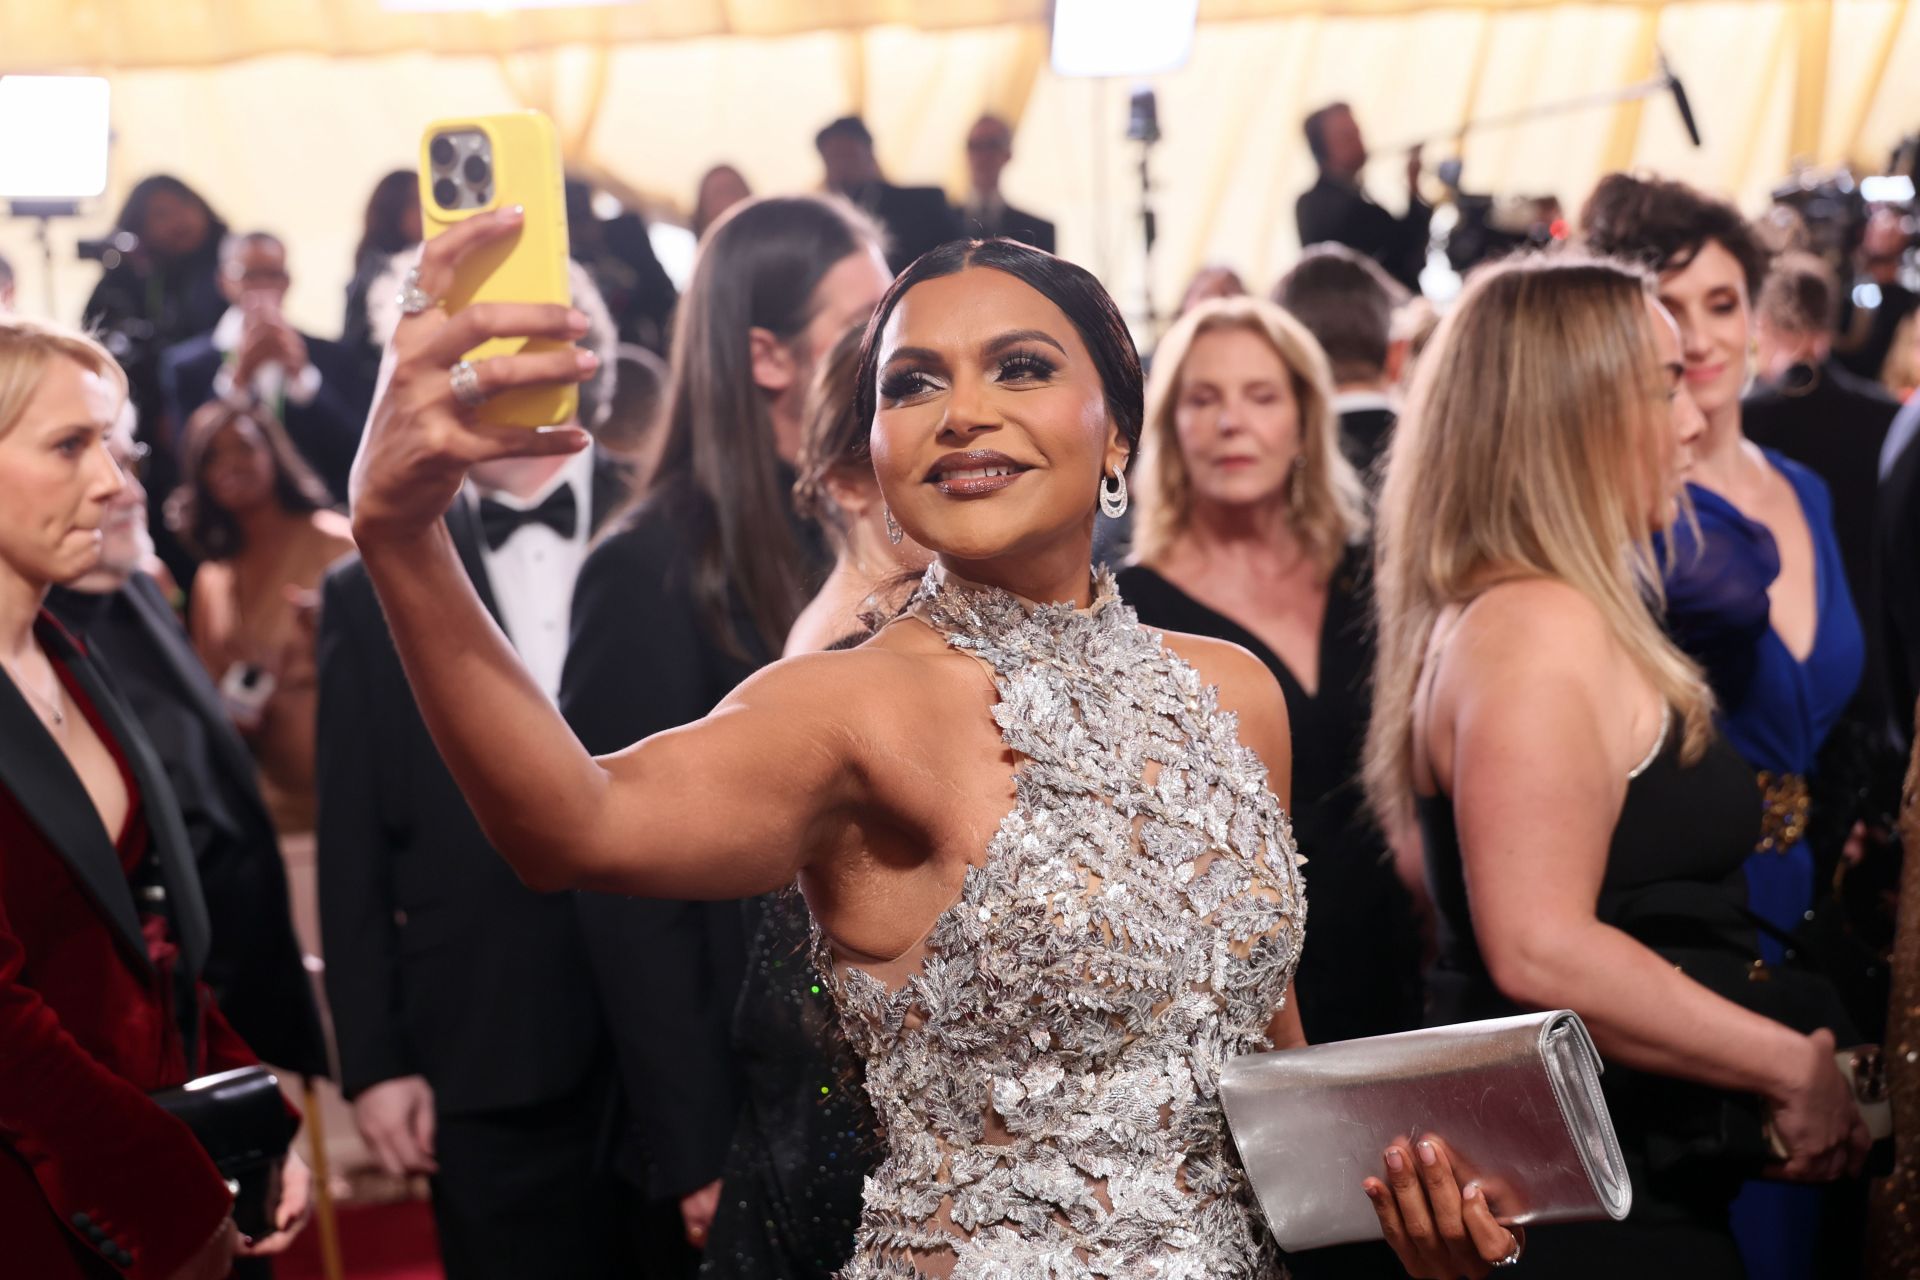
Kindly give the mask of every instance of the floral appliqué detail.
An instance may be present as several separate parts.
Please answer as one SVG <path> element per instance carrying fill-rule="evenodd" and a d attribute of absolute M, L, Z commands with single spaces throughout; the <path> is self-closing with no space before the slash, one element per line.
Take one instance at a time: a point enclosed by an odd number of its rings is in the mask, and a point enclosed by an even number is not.
<path fill-rule="evenodd" d="M 1261 1048 L 1301 952 L 1306 905 L 1290 823 L 1215 693 L 1119 600 L 1111 574 L 1100 572 L 1091 609 L 1031 605 L 1008 593 L 955 580 L 935 565 L 909 609 L 992 670 L 999 697 L 993 716 L 1017 756 L 1016 802 L 961 892 L 921 945 L 919 971 L 895 992 L 861 969 L 837 963 L 816 925 L 812 943 L 887 1137 L 887 1157 L 867 1183 L 855 1252 L 840 1280 L 912 1280 L 926 1271 L 967 1280 L 1257 1280 L 1275 1267 L 1228 1133 L 1216 1083 L 1227 1060 Z"/>

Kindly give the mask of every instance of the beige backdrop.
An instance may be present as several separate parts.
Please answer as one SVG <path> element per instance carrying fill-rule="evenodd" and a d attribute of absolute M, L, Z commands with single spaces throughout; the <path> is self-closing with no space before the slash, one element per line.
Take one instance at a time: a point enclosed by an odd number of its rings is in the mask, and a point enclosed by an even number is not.
<path fill-rule="evenodd" d="M 421 124 L 438 115 L 539 105 L 556 116 L 575 162 L 647 197 L 663 217 L 682 212 L 699 173 L 719 159 L 738 164 L 758 192 L 809 189 L 819 181 L 811 134 L 833 115 L 863 110 L 894 180 L 963 185 L 963 134 L 977 111 L 990 106 L 1018 121 L 1010 197 L 1060 223 L 1062 252 L 1097 269 L 1131 311 L 1142 301 L 1135 148 L 1122 139 L 1129 84 L 1056 78 L 1048 68 L 1044 0 L 655 1 L 599 10 L 456 18 L 385 15 L 373 0 L 0 0 L 0 71 L 85 71 L 111 76 L 116 135 L 110 191 L 81 217 L 54 225 L 56 311 L 72 316 L 98 270 L 72 260 L 75 237 L 100 232 L 135 179 L 165 168 L 200 188 L 236 227 L 271 227 L 295 246 L 293 315 L 312 331 L 334 333 L 366 191 L 384 170 L 411 163 Z M 1795 160 L 1878 162 L 1901 133 L 1920 126 L 1920 16 L 1901 0 L 1427 5 L 1386 0 L 1205 0 L 1193 58 L 1181 71 L 1155 78 L 1165 139 L 1153 158 L 1162 236 L 1152 285 L 1163 310 L 1199 264 L 1225 260 L 1263 288 L 1295 251 L 1292 200 L 1313 178 L 1297 121 L 1330 97 L 1352 101 L 1379 155 L 1370 184 L 1386 204 L 1403 198 L 1393 140 L 1454 128 L 1465 116 L 1513 110 L 1632 83 L 1651 74 L 1657 47 L 1686 81 L 1707 145 L 1691 150 L 1668 97 L 1470 137 L 1463 153 L 1471 190 L 1558 195 L 1572 207 L 1605 170 L 1630 164 L 1674 174 L 1758 205 Z M 43 309 L 43 281 L 31 224 L 0 217 L 0 248 L 19 268 L 22 307 Z"/>

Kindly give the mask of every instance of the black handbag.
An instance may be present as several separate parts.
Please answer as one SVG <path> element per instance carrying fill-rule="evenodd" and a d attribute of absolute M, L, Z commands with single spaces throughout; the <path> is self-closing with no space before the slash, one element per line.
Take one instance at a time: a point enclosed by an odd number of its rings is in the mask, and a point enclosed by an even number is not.
<path fill-rule="evenodd" d="M 273 1214 L 279 1199 L 280 1173 L 299 1122 L 288 1110 L 275 1075 L 262 1066 L 249 1066 L 195 1079 L 182 1086 L 150 1094 L 152 1100 L 191 1129 L 236 1198 L 231 1215 L 242 1234 L 256 1240 L 273 1233 Z"/>

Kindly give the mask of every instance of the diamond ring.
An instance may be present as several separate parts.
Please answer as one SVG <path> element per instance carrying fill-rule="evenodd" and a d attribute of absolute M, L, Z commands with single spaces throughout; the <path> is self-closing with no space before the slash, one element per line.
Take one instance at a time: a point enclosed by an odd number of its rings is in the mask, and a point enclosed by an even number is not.
<path fill-rule="evenodd" d="M 486 396 L 480 385 L 479 377 L 475 366 L 463 358 L 449 369 L 449 379 L 454 396 L 464 407 L 477 408 L 485 402 Z"/>
<path fill-rule="evenodd" d="M 419 283 L 420 270 L 417 266 L 408 270 L 398 294 L 399 307 L 404 315 L 416 315 L 439 306 L 441 301 L 425 291 Z"/>

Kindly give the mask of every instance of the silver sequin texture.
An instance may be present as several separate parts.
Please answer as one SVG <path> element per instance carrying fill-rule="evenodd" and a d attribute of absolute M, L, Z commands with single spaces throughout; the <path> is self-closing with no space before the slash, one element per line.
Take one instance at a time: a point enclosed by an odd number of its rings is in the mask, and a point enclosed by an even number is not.
<path fill-rule="evenodd" d="M 965 1280 L 1257 1280 L 1275 1268 L 1227 1131 L 1215 1083 L 1225 1061 L 1262 1047 L 1301 950 L 1306 907 L 1292 834 L 1258 757 L 1238 741 L 1236 717 L 1218 708 L 1216 694 L 1117 598 L 1111 575 L 1101 573 L 1092 609 L 1030 605 L 1007 593 L 957 581 L 934 566 L 911 607 L 952 645 L 991 666 L 1000 699 L 993 712 L 1006 743 L 1021 757 L 1014 808 L 922 946 L 918 972 L 895 993 L 862 969 L 836 963 L 816 926 L 813 945 L 887 1137 L 887 1157 L 867 1183 L 856 1250 L 841 1280 L 912 1280 L 918 1262 Z"/>

